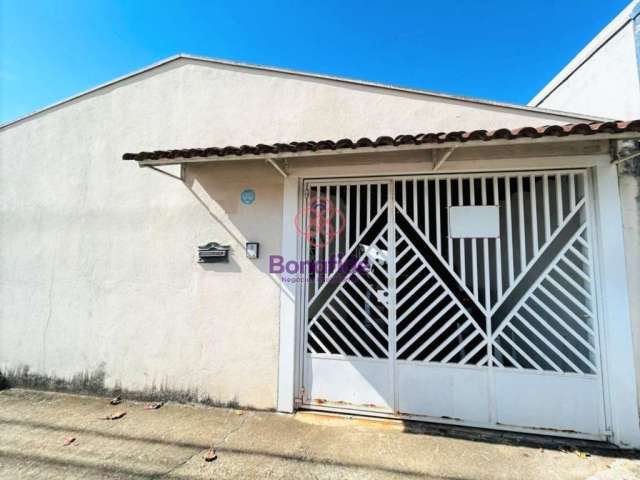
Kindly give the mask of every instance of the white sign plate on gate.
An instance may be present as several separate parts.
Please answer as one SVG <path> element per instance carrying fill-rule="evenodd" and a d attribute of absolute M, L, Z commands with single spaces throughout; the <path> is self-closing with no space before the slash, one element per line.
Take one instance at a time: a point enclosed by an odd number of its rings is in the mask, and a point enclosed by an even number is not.
<path fill-rule="evenodd" d="M 451 238 L 496 238 L 500 236 L 499 206 L 456 206 L 449 208 L 449 234 Z"/>

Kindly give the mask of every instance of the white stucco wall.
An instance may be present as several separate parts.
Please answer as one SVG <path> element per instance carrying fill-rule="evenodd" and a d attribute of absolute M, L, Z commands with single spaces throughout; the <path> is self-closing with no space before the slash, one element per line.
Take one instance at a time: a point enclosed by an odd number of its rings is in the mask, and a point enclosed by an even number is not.
<path fill-rule="evenodd" d="M 214 400 L 272 409 L 276 404 L 279 286 L 266 270 L 267 255 L 279 253 L 282 228 L 282 177 L 264 163 L 220 164 L 186 168 L 184 182 L 121 160 L 123 152 L 169 148 L 366 136 L 431 131 L 563 123 L 575 118 L 451 100 L 336 82 L 180 59 L 1 129 L 0 137 L 0 367 L 6 371 L 28 365 L 36 373 L 65 378 L 103 368 L 108 386 L 118 385 L 133 390 L 161 387 L 177 390 L 196 390 Z M 196 246 L 215 240 L 233 245 L 231 263 L 203 266 L 196 263 Z M 261 241 L 261 261 L 250 261 L 243 257 L 244 241 Z M 254 188 L 258 196 L 254 206 L 241 205 L 239 195 L 244 188 Z"/>
<path fill-rule="evenodd" d="M 626 274 L 628 283 L 630 315 L 633 329 L 633 338 L 635 353 L 635 365 L 636 381 L 638 386 L 637 390 L 640 390 L 640 158 L 633 161 L 619 165 L 618 169 L 624 233 L 626 263 Z M 640 395 L 638 401 L 640 406 Z"/>

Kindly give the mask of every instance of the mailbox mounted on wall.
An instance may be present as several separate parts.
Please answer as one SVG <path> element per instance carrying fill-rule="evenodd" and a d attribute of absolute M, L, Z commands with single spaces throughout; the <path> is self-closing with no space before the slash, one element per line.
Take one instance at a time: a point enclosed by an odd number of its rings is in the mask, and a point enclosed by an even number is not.
<path fill-rule="evenodd" d="M 203 246 L 198 246 L 199 263 L 209 263 L 228 262 L 229 257 L 229 253 L 230 247 L 227 245 L 222 245 L 216 242 L 211 242 Z"/>

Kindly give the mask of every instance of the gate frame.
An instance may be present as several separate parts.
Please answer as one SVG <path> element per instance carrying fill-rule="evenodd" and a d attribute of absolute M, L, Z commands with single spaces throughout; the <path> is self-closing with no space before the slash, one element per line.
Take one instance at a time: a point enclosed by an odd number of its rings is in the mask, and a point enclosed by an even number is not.
<path fill-rule="evenodd" d="M 487 160 L 453 163 L 435 173 L 428 162 L 409 160 L 405 163 L 331 166 L 323 167 L 317 164 L 296 168 L 284 181 L 281 255 L 286 259 L 301 259 L 303 240 L 296 232 L 289 220 L 293 218 L 304 200 L 303 183 L 308 180 L 349 179 L 361 181 L 383 177 L 418 175 L 484 173 L 587 168 L 590 185 L 594 251 L 594 270 L 596 275 L 598 327 L 600 331 L 599 351 L 601 359 L 601 370 L 605 424 L 608 428 L 604 433 L 608 440 L 621 447 L 640 448 L 640 432 L 629 309 L 621 207 L 616 166 L 611 164 L 609 154 L 573 155 L 551 157 L 521 158 L 510 160 Z M 301 407 L 301 396 L 304 350 L 301 343 L 304 337 L 304 287 L 299 284 L 282 284 L 281 291 L 277 410 L 292 413 Z M 594 437 L 544 429 L 504 427 L 492 424 L 491 429 L 581 438 L 605 439 L 601 436 Z M 359 412 L 363 415 L 425 420 L 421 417 Z M 438 418 L 438 423 L 483 427 L 487 426 Z M 314 410 L 354 413 L 352 409 L 328 408 L 317 406 Z"/>

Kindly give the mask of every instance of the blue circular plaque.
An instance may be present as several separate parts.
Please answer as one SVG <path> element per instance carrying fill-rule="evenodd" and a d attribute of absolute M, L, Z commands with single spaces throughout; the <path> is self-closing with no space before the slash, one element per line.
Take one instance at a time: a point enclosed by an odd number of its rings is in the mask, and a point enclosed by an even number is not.
<path fill-rule="evenodd" d="M 255 191 L 252 189 L 246 189 L 241 193 L 240 197 L 243 204 L 248 205 L 254 203 L 256 196 Z"/>

